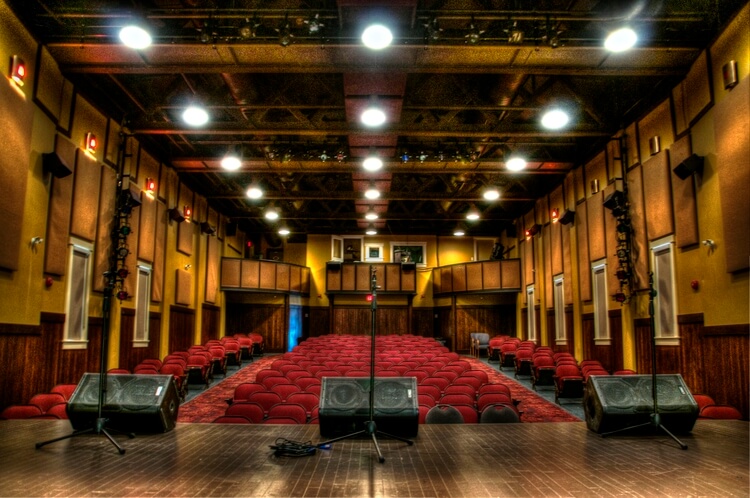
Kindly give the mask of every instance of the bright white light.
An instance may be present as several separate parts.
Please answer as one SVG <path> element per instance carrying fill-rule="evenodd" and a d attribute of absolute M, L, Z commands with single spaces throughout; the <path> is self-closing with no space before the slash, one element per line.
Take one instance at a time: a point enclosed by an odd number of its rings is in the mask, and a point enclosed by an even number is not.
<path fill-rule="evenodd" d="M 364 194 L 367 199 L 376 199 L 380 197 L 380 193 L 376 188 L 372 187 L 371 187 Z"/>
<path fill-rule="evenodd" d="M 382 168 L 384 162 L 378 157 L 371 156 L 367 158 L 363 161 L 362 165 L 365 170 L 372 171 L 376 171 Z"/>
<path fill-rule="evenodd" d="M 460 229 L 456 229 L 454 232 L 454 236 L 464 236 L 465 234 L 464 230 Z"/>
<path fill-rule="evenodd" d="M 252 199 L 258 199 L 262 197 L 263 193 L 261 189 L 257 187 L 252 186 L 247 189 L 246 193 L 247 197 L 248 197 Z"/>
<path fill-rule="evenodd" d="M 364 45 L 369 48 L 375 50 L 380 50 L 390 45 L 394 37 L 389 29 L 383 25 L 375 24 L 367 27 L 364 31 L 361 38 Z"/>
<path fill-rule="evenodd" d="M 374 220 L 378 219 L 378 215 L 376 212 L 372 211 L 368 211 L 365 216 L 366 219 L 369 220 Z"/>
<path fill-rule="evenodd" d="M 526 160 L 520 157 L 511 157 L 506 163 L 506 168 L 511 171 L 519 171 L 524 170 L 527 164 Z"/>
<path fill-rule="evenodd" d="M 191 105 L 184 111 L 182 116 L 184 121 L 189 125 L 194 126 L 201 126 L 207 123 L 209 119 L 208 113 L 202 108 L 197 106 Z"/>
<path fill-rule="evenodd" d="M 265 214 L 266 219 L 271 220 L 276 220 L 279 218 L 279 214 L 277 211 L 273 210 L 268 210 Z"/>
<path fill-rule="evenodd" d="M 500 194 L 498 190 L 494 189 L 491 189 L 484 192 L 483 197 L 487 200 L 492 200 L 490 201 L 497 200 L 500 196 Z"/>
<path fill-rule="evenodd" d="M 637 41 L 637 35 L 630 27 L 623 27 L 609 34 L 605 41 L 604 45 L 607 50 L 614 52 L 623 52 L 633 47 Z"/>
<path fill-rule="evenodd" d="M 474 211 L 470 212 L 466 215 L 466 219 L 469 220 L 474 221 L 479 219 L 480 217 L 480 215 L 476 212 L 472 212 Z"/>
<path fill-rule="evenodd" d="M 119 33 L 119 37 L 123 44 L 130 48 L 138 50 L 144 49 L 150 46 L 152 42 L 152 39 L 149 33 L 141 27 L 134 25 L 129 25 L 122 28 Z"/>
<path fill-rule="evenodd" d="M 543 127 L 549 129 L 553 130 L 557 130 L 562 128 L 567 125 L 569 121 L 569 117 L 567 113 L 560 109 L 551 109 L 542 116 L 541 123 Z"/>
<path fill-rule="evenodd" d="M 290 234 L 290 230 L 286 228 L 282 228 L 278 230 L 279 235 L 285 236 Z"/>
<path fill-rule="evenodd" d="M 228 171 L 234 171 L 238 170 L 241 166 L 241 162 L 239 158 L 235 155 L 230 154 L 224 157 L 221 162 L 221 167 Z"/>
<path fill-rule="evenodd" d="M 363 112 L 361 116 L 361 122 L 365 125 L 371 127 L 376 127 L 381 125 L 385 123 L 386 119 L 385 113 L 381 109 L 374 107 L 370 107 Z"/>
<path fill-rule="evenodd" d="M 368 235 L 375 235 L 377 234 L 377 230 L 373 227 L 368 227 L 368 228 L 365 233 Z"/>

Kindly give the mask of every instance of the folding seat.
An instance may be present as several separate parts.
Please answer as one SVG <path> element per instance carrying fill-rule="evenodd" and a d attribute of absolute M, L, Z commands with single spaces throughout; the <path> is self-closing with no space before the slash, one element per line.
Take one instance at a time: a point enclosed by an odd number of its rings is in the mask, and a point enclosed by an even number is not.
<path fill-rule="evenodd" d="M 476 402 L 477 409 L 480 413 L 488 406 L 494 404 L 502 404 L 515 405 L 510 395 L 506 393 L 485 393 L 479 395 Z"/>
<path fill-rule="evenodd" d="M 288 382 L 295 383 L 296 379 L 306 377 L 312 377 L 306 370 L 292 370 L 287 372 L 283 375 L 290 381 Z"/>
<path fill-rule="evenodd" d="M 153 365 L 157 370 L 162 366 L 163 362 L 160 360 L 156 358 L 146 358 L 140 362 L 140 364 L 149 365 Z"/>
<path fill-rule="evenodd" d="M 446 394 L 444 393 L 438 401 L 438 404 L 457 405 L 469 405 L 474 406 L 476 402 L 476 397 L 463 393 Z"/>
<path fill-rule="evenodd" d="M 346 372 L 345 377 L 369 377 L 370 375 L 371 374 L 369 370 L 365 370 L 353 369 Z"/>
<path fill-rule="evenodd" d="M 159 370 L 159 374 L 166 375 L 172 375 L 177 392 L 181 399 L 184 401 L 187 393 L 187 375 L 182 367 L 176 363 L 168 363 L 163 365 Z"/>
<path fill-rule="evenodd" d="M 472 387 L 477 393 L 483 384 L 483 383 L 478 377 L 462 375 L 457 378 L 453 381 L 452 385 L 468 385 Z"/>
<path fill-rule="evenodd" d="M 360 369 L 365 369 L 369 368 L 369 363 L 368 361 L 360 360 L 354 360 L 349 363 L 354 369 L 362 370 Z"/>
<path fill-rule="evenodd" d="M 397 372 L 398 372 L 399 376 L 403 376 L 405 372 L 409 371 L 409 368 L 410 367 L 398 364 L 397 365 L 393 365 L 390 370 Z"/>
<path fill-rule="evenodd" d="M 355 368 L 349 365 L 340 365 L 334 368 L 334 369 L 342 375 L 345 375 L 348 371 L 353 370 L 355 370 Z"/>
<path fill-rule="evenodd" d="M 488 355 L 488 361 L 499 361 L 500 357 L 501 345 L 505 342 L 501 339 L 495 338 L 491 338 L 488 343 L 488 349 L 487 347 Z"/>
<path fill-rule="evenodd" d="M 6 420 L 13 419 L 24 419 L 41 416 L 43 414 L 40 408 L 36 405 L 23 404 L 19 405 L 11 405 L 5 408 L 0 414 L 0 419 Z"/>
<path fill-rule="evenodd" d="M 55 405 L 67 403 L 63 395 L 56 393 L 43 393 L 41 394 L 37 394 L 31 397 L 28 404 L 37 406 L 41 410 L 42 414 L 46 414 L 49 409 Z"/>
<path fill-rule="evenodd" d="M 517 347 L 515 343 L 505 341 L 500 347 L 500 368 L 507 367 L 515 368 L 515 354 Z"/>
<path fill-rule="evenodd" d="M 533 389 L 536 390 L 538 386 L 554 386 L 554 376 L 556 368 L 554 363 L 554 359 L 550 356 L 544 355 L 539 355 L 533 360 L 532 375 L 531 380 Z"/>
<path fill-rule="evenodd" d="M 449 405 L 456 409 L 460 412 L 463 419 L 464 423 L 469 424 L 475 424 L 479 422 L 479 415 L 477 410 L 474 405 L 464 404 L 453 404 Z"/>
<path fill-rule="evenodd" d="M 50 391 L 50 393 L 55 393 L 60 394 L 64 397 L 66 401 L 69 401 L 71 396 L 77 387 L 77 384 L 58 384 L 53 387 Z"/>
<path fill-rule="evenodd" d="M 450 370 L 439 370 L 432 374 L 432 377 L 441 377 L 447 379 L 451 384 L 458 376 L 459 378 L 459 374 Z"/>
<path fill-rule="evenodd" d="M 259 403 L 251 401 L 239 401 L 232 404 L 225 410 L 225 415 L 232 416 L 241 416 L 246 418 L 253 423 L 260 423 L 265 418 L 266 412 L 265 408 Z"/>
<path fill-rule="evenodd" d="M 225 349 L 225 354 L 227 358 L 227 365 L 232 366 L 241 366 L 242 359 L 240 345 L 239 341 L 232 339 L 227 339 L 222 342 L 222 344 Z"/>
<path fill-rule="evenodd" d="M 204 345 L 206 348 L 210 348 L 212 346 L 218 345 L 222 345 L 222 344 L 221 340 L 217 339 L 209 339 L 211 340 L 207 340 Z"/>
<path fill-rule="evenodd" d="M 268 368 L 276 371 L 281 372 L 281 368 L 286 365 L 295 365 L 304 368 L 304 367 L 288 359 L 284 358 L 278 358 L 280 359 L 273 360 L 271 364 L 270 364 Z"/>
<path fill-rule="evenodd" d="M 420 365 L 420 363 L 408 359 L 403 361 L 398 365 L 407 366 L 411 371 Z"/>
<path fill-rule="evenodd" d="M 154 375 L 158 374 L 158 370 L 152 365 L 148 365 L 138 364 L 133 370 L 133 374 L 144 375 Z"/>
<path fill-rule="evenodd" d="M 578 363 L 577 362 L 574 358 L 568 358 L 564 357 L 562 358 L 554 361 L 557 366 L 564 365 L 572 365 L 578 367 Z"/>
<path fill-rule="evenodd" d="M 434 406 L 438 403 L 437 402 L 433 396 L 429 394 L 425 393 L 418 393 L 418 404 L 421 405 L 425 405 L 430 407 Z"/>
<path fill-rule="evenodd" d="M 188 384 L 191 385 L 203 383 L 207 386 L 209 386 L 211 366 L 210 362 L 202 355 L 191 355 L 187 361 L 187 366 Z"/>
<path fill-rule="evenodd" d="M 318 364 L 319 365 L 312 365 L 308 367 L 307 366 L 307 371 L 313 376 L 317 376 L 317 373 L 323 370 L 326 370 L 326 367 L 322 365 Z"/>
<path fill-rule="evenodd" d="M 451 384 L 447 379 L 439 377 L 428 377 L 421 381 L 420 385 L 430 385 L 434 386 L 440 390 L 441 395 L 446 387 Z"/>
<path fill-rule="evenodd" d="M 306 392 L 314 394 L 318 396 L 319 397 L 321 393 L 322 385 L 320 384 L 313 384 L 306 387 L 304 392 Z"/>
<path fill-rule="evenodd" d="M 710 396 L 703 394 L 693 394 L 693 397 L 698 406 L 699 414 L 700 417 L 700 412 L 705 406 L 712 405 L 716 404 L 714 400 Z"/>
<path fill-rule="evenodd" d="M 558 352 L 553 354 L 553 358 L 557 363 L 560 359 L 565 358 L 574 358 L 572 354 L 567 352 Z"/>
<path fill-rule="evenodd" d="M 423 355 L 414 355 L 410 357 L 408 361 L 415 362 L 419 365 L 421 365 L 430 360 L 429 359 L 429 358 Z"/>
<path fill-rule="evenodd" d="M 53 406 L 49 408 L 45 415 L 50 415 L 60 419 L 68 419 L 67 410 L 67 403 L 62 404 L 53 405 Z"/>
<path fill-rule="evenodd" d="M 435 366 L 422 364 L 415 368 L 414 370 L 420 370 L 425 372 L 430 376 L 439 369 Z"/>
<path fill-rule="evenodd" d="M 486 371 L 478 369 L 469 369 L 462 373 L 461 377 L 466 377 L 468 376 L 475 377 L 481 381 L 481 384 L 485 384 L 489 382 L 489 377 Z"/>
<path fill-rule="evenodd" d="M 582 369 L 588 366 L 594 365 L 602 368 L 602 364 L 597 360 L 593 360 L 587 359 L 582 361 L 581 361 L 579 365 L 581 369 Z"/>
<path fill-rule="evenodd" d="M 554 377 L 555 389 L 555 402 L 560 404 L 559 398 L 583 398 L 584 391 L 583 390 L 584 385 L 582 376 L 579 368 L 574 365 L 567 365 L 563 364 L 556 367 L 556 372 Z"/>
<path fill-rule="evenodd" d="M 236 337 L 237 341 L 239 342 L 241 354 L 241 359 L 246 359 L 253 360 L 253 341 L 249 337 L 240 337 Z"/>
<path fill-rule="evenodd" d="M 582 373 L 584 383 L 587 383 L 591 376 L 609 376 L 609 372 L 608 372 L 602 368 L 597 368 L 589 368 L 585 369 Z"/>
<path fill-rule="evenodd" d="M 463 414 L 455 407 L 448 405 L 436 405 L 429 410 L 425 416 L 425 424 L 464 424 Z"/>
<path fill-rule="evenodd" d="M 132 373 L 127 369 L 117 368 L 112 368 L 107 371 L 107 374 L 115 374 L 113 375 L 122 374 L 128 374 Z"/>
<path fill-rule="evenodd" d="M 294 403 L 300 405 L 304 407 L 306 411 L 308 419 L 312 417 L 314 412 L 319 406 L 319 397 L 313 393 L 305 392 L 296 393 L 290 394 L 285 403 Z"/>
<path fill-rule="evenodd" d="M 543 352 L 548 354 L 552 357 L 554 355 L 554 351 L 551 347 L 547 346 L 540 346 L 535 348 L 535 352 Z"/>
<path fill-rule="evenodd" d="M 190 355 L 194 355 L 199 352 L 207 351 L 207 349 L 202 345 L 194 345 L 188 348 L 188 353 L 190 353 Z"/>
<path fill-rule="evenodd" d="M 282 402 L 281 397 L 277 394 L 272 392 L 266 391 L 261 392 L 257 392 L 250 394 L 248 398 L 248 402 L 258 403 L 263 409 L 265 415 L 267 415 L 271 407 L 277 404 Z M 233 403 L 230 407 L 235 405 Z"/>
<path fill-rule="evenodd" d="M 325 377 L 340 377 L 343 375 L 342 374 L 335 370 L 326 369 L 318 371 L 315 375 L 315 376 L 322 380 Z"/>
<path fill-rule="evenodd" d="M 501 393 L 505 393 L 509 396 L 511 395 L 511 391 L 510 387 L 504 384 L 496 383 L 486 384 L 481 386 L 478 391 L 478 396 L 481 396 L 482 394 L 489 393 L 497 392 Z"/>
<path fill-rule="evenodd" d="M 187 363 L 186 359 L 179 355 L 175 355 L 171 354 L 172 355 L 167 355 L 164 359 L 163 364 L 179 364 L 184 370 L 186 367 Z"/>
<path fill-rule="evenodd" d="M 250 424 L 253 422 L 246 417 L 237 415 L 222 415 L 213 420 L 212 423 L 219 424 Z"/>
<path fill-rule="evenodd" d="M 515 373 L 514 375 L 517 379 L 519 375 L 524 376 L 531 376 L 532 360 L 533 352 L 529 349 L 522 348 L 517 350 L 514 362 L 515 362 Z"/>
<path fill-rule="evenodd" d="M 699 413 L 700 418 L 707 419 L 742 420 L 742 415 L 740 411 L 734 407 L 729 405 L 707 405 Z"/>
<path fill-rule="evenodd" d="M 475 401 L 477 396 L 477 391 L 474 387 L 467 384 L 452 384 L 445 388 L 444 394 L 465 394 L 471 396 Z"/>
<path fill-rule="evenodd" d="M 268 368 L 266 369 L 259 370 L 256 374 L 255 378 L 255 382 L 262 383 L 263 379 L 270 377 L 284 377 L 281 371 L 274 369 Z"/>
<path fill-rule="evenodd" d="M 532 353 L 536 348 L 537 350 L 537 346 L 535 342 L 527 340 L 519 342 L 518 345 L 518 349 L 524 348 L 528 348 L 532 350 Z"/>
<path fill-rule="evenodd" d="M 175 351 L 170 354 L 170 355 L 174 355 L 179 357 L 183 359 L 186 362 L 190 355 L 191 356 L 189 352 L 185 351 Z"/>
<path fill-rule="evenodd" d="M 306 424 L 308 417 L 307 410 L 301 405 L 293 403 L 282 402 L 271 407 L 266 418 L 285 417 L 289 417 L 294 419 L 300 424 Z"/>
<path fill-rule="evenodd" d="M 483 410 L 480 410 L 479 424 L 500 423 L 519 423 L 521 422 L 519 414 L 513 406 L 504 404 L 494 404 L 486 406 Z"/>
<path fill-rule="evenodd" d="M 418 395 L 421 394 L 426 394 L 430 395 L 433 399 L 438 400 L 442 395 L 442 391 L 437 387 L 433 385 L 417 384 L 417 391 Z"/>
<path fill-rule="evenodd" d="M 331 369 L 331 370 L 335 369 L 340 366 L 344 364 L 343 363 L 336 360 L 329 360 L 331 359 L 324 361 L 323 364 L 326 368 L 327 369 Z"/>
<path fill-rule="evenodd" d="M 384 369 L 386 370 L 382 370 L 376 371 L 376 376 L 379 377 L 401 377 L 401 375 L 399 371 L 390 369 Z"/>
<path fill-rule="evenodd" d="M 209 352 L 211 355 L 212 373 L 216 374 L 220 373 L 224 376 L 226 376 L 227 370 L 227 359 L 225 353 L 225 348 L 222 346 L 209 346 Z"/>
<path fill-rule="evenodd" d="M 248 334 L 248 337 L 252 340 L 253 344 L 253 355 L 263 356 L 264 352 L 264 339 L 262 335 L 258 333 L 253 332 Z"/>
<path fill-rule="evenodd" d="M 270 390 L 271 387 L 278 384 L 286 384 L 290 381 L 285 377 L 280 375 L 278 376 L 267 376 L 263 378 L 260 382 L 262 384 L 266 387 L 267 390 Z M 258 382 L 257 379 L 256 377 L 256 382 Z"/>
<path fill-rule="evenodd" d="M 262 384 L 255 382 L 249 382 L 240 384 L 236 387 L 233 395 L 232 402 L 233 403 L 241 401 L 247 401 L 252 393 L 259 392 L 265 392 L 266 388 Z"/>
<path fill-rule="evenodd" d="M 283 402 L 287 399 L 290 394 L 302 392 L 301 388 L 295 384 L 289 383 L 280 383 L 272 386 L 267 390 L 274 392 L 280 395 Z"/>
<path fill-rule="evenodd" d="M 612 375 L 636 375 L 636 373 L 634 370 L 630 369 L 621 369 L 621 370 L 614 371 Z"/>

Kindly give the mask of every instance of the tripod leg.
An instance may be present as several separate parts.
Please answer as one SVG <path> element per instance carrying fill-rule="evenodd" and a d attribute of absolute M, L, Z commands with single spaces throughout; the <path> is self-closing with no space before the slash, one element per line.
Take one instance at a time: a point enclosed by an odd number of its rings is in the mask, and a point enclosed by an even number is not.
<path fill-rule="evenodd" d="M 606 437 L 610 435 L 616 434 L 631 430 L 637 429 L 642 427 L 651 426 L 652 424 L 651 422 L 648 422 L 640 424 L 633 426 L 631 426 L 608 432 L 600 434 L 601 437 Z"/>
<path fill-rule="evenodd" d="M 679 445 L 682 450 L 687 450 L 688 448 L 687 444 L 684 443 L 680 440 L 674 435 L 664 426 L 660 424 L 657 426 L 662 430 L 668 435 Z"/>
<path fill-rule="evenodd" d="M 105 435 L 108 440 L 116 447 L 120 455 L 124 454 L 126 450 L 119 445 L 109 433 L 106 429 L 102 428 L 100 432 Z"/>
<path fill-rule="evenodd" d="M 407 443 L 409 445 L 413 445 L 414 443 L 412 440 L 399 436 L 387 433 L 380 431 L 376 432 L 383 436 L 388 438 L 393 439 Z"/>
<path fill-rule="evenodd" d="M 385 463 L 385 459 L 383 456 L 377 440 L 376 434 L 374 432 L 370 434 L 372 439 L 375 446 L 378 457 L 378 461 L 381 463 Z"/>
<path fill-rule="evenodd" d="M 82 434 L 91 433 L 95 432 L 93 428 L 88 428 L 90 429 L 86 429 L 79 431 L 74 431 L 73 433 L 63 436 L 49 440 L 41 442 L 35 444 L 35 448 L 38 449 L 46 445 L 54 443 L 63 440 L 68 439 Z"/>
<path fill-rule="evenodd" d="M 317 444 L 316 446 L 319 448 L 329 445 L 335 442 L 351 438 L 354 438 L 367 433 L 365 429 L 354 433 L 334 438 Z"/>

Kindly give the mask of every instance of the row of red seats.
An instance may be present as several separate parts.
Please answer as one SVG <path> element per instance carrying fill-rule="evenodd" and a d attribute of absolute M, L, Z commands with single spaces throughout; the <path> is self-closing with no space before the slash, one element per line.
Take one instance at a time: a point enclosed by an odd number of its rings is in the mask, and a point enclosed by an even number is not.
<path fill-rule="evenodd" d="M 72 384 L 60 384 L 53 387 L 49 393 L 40 393 L 35 395 L 25 404 L 12 405 L 4 409 L 0 415 L 0 419 L 20 419 L 33 418 L 64 419 L 68 418 L 66 409 L 67 403 L 78 385 Z"/>

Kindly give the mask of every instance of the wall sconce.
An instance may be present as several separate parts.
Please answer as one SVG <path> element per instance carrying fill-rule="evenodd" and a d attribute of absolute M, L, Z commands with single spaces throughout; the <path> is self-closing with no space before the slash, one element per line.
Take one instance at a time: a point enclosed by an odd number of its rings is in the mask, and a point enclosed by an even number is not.
<path fill-rule="evenodd" d="M 24 85 L 24 81 L 27 72 L 25 63 L 23 59 L 16 55 L 13 55 L 11 61 L 11 66 L 10 77 L 19 87 Z"/>
<path fill-rule="evenodd" d="M 684 180 L 696 173 L 701 173 L 704 165 L 704 157 L 693 154 L 683 161 L 672 170 L 679 179 Z"/>
<path fill-rule="evenodd" d="M 539 232 L 540 228 L 540 224 L 535 224 L 525 230 L 525 236 L 527 240 L 528 240 Z"/>
<path fill-rule="evenodd" d="M 660 136 L 654 136 L 649 139 L 649 145 L 650 155 L 654 155 L 660 152 L 661 151 L 660 140 Z"/>
<path fill-rule="evenodd" d="M 595 194 L 599 192 L 599 183 L 598 179 L 592 179 L 590 183 L 591 194 Z"/>
<path fill-rule="evenodd" d="M 550 214 L 551 222 L 556 224 L 559 220 L 559 209 L 557 208 L 552 208 Z"/>
<path fill-rule="evenodd" d="M 560 224 L 566 225 L 573 222 L 575 218 L 575 211 L 573 210 L 566 210 L 563 214 L 558 220 Z"/>
<path fill-rule="evenodd" d="M 185 220 L 185 221 L 189 222 L 191 218 L 192 214 L 192 210 L 189 206 L 185 205 L 183 208 L 183 216 Z"/>
<path fill-rule="evenodd" d="M 724 87 L 727 90 L 732 88 L 737 85 L 738 81 L 737 66 L 737 60 L 731 60 L 722 66 L 722 72 Z"/>
<path fill-rule="evenodd" d="M 155 180 L 154 179 L 150 177 L 146 179 L 145 186 L 145 192 L 149 197 L 153 199 L 155 194 L 156 184 Z"/>
<path fill-rule="evenodd" d="M 98 143 L 97 138 L 94 133 L 88 131 L 85 135 L 84 147 L 87 152 L 91 153 L 95 153 Z"/>
<path fill-rule="evenodd" d="M 168 213 L 170 220 L 180 223 L 185 221 L 185 217 L 183 215 L 180 211 L 180 210 L 175 207 L 168 210 Z"/>

